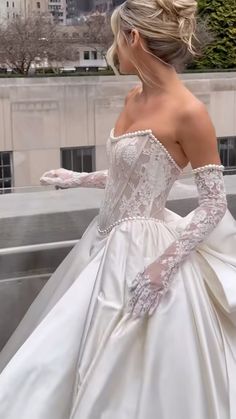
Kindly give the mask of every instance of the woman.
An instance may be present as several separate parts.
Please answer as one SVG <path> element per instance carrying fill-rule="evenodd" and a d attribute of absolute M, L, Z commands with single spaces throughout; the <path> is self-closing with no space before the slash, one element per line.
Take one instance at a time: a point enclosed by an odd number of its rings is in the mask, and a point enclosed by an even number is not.
<path fill-rule="evenodd" d="M 236 241 L 235 223 L 228 211 L 221 163 L 218 154 L 215 132 L 205 107 L 184 87 L 175 70 L 189 53 L 194 53 L 192 44 L 195 28 L 196 0 L 127 0 L 112 15 L 112 24 L 115 40 L 109 54 L 111 62 L 118 62 L 120 73 L 139 75 L 141 85 L 132 90 L 127 97 L 124 108 L 106 144 L 110 170 L 92 173 L 76 173 L 60 169 L 45 173 L 41 180 L 42 184 L 53 184 L 60 187 L 91 186 L 105 189 L 105 197 L 99 214 L 88 227 L 81 240 L 58 268 L 35 301 L 2 353 L 0 383 L 0 418 L 13 419 L 230 419 L 236 418 L 236 259 L 234 252 Z M 189 216 L 182 218 L 164 208 L 171 187 L 190 161 L 199 195 L 199 205 Z"/>

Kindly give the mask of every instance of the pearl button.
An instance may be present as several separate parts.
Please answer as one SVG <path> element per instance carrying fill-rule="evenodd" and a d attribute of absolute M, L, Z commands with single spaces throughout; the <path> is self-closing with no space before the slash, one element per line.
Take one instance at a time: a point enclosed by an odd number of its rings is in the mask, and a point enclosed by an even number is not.
<path fill-rule="evenodd" d="M 130 216 L 118 220 L 114 222 L 114 223 L 110 225 L 105 229 L 100 229 L 100 228 L 98 225 L 97 229 L 100 234 L 108 234 L 115 226 L 120 224 L 125 221 L 128 221 L 133 220 L 131 221 L 138 220 L 149 220 L 157 222 L 163 224 L 165 224 L 166 223 L 162 220 L 155 218 L 151 217 L 137 216 Z"/>
<path fill-rule="evenodd" d="M 207 170 L 212 169 L 223 171 L 224 171 L 225 167 L 223 165 L 209 164 L 204 166 L 191 170 L 193 171 L 191 172 L 195 173 L 193 174 L 200 173 Z"/>

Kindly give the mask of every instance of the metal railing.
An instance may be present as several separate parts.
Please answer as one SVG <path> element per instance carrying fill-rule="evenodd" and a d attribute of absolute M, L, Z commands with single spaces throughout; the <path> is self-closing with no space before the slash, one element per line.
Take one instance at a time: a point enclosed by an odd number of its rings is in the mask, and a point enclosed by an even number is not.
<path fill-rule="evenodd" d="M 29 245 L 14 247 L 0 249 L 0 256 L 18 254 L 28 253 L 51 250 L 63 249 L 70 248 L 77 244 L 80 240 L 68 240 L 70 241 L 53 242 L 33 245 Z"/>

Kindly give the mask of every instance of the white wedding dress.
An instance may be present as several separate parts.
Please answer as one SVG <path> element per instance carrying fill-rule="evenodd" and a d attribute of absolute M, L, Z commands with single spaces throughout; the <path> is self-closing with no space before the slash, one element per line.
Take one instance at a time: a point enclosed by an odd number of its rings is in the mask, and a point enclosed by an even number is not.
<path fill-rule="evenodd" d="M 82 238 L 56 270 L 31 307 L 2 352 L 0 358 L 0 419 L 236 419 L 236 223 L 229 211 L 210 235 L 181 265 L 169 290 L 152 316 L 134 319 L 125 311 L 128 297 L 128 286 L 143 267 L 157 258 L 176 238 L 188 223 L 191 216 L 181 217 L 166 209 L 165 205 L 170 189 L 181 174 L 181 170 L 162 144 L 146 130 L 115 137 L 111 134 L 107 142 L 107 151 L 110 162 L 104 200 L 99 213 L 89 225 Z"/>

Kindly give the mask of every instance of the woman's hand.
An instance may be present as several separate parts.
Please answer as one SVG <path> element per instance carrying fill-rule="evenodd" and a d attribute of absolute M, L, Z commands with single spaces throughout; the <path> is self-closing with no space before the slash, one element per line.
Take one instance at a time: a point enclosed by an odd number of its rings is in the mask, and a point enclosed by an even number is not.
<path fill-rule="evenodd" d="M 57 169 L 48 171 L 44 173 L 40 179 L 40 183 L 43 185 L 51 185 L 60 188 L 69 188 L 72 180 L 73 180 L 73 171 L 61 168 Z"/>
<path fill-rule="evenodd" d="M 143 272 L 139 272 L 131 284 L 129 288 L 130 296 L 128 303 L 128 307 L 127 311 L 134 317 L 142 317 L 146 315 L 151 316 L 154 312 L 158 306 L 160 302 L 162 297 L 167 291 L 169 287 L 170 281 L 166 279 L 170 277 L 174 273 L 171 264 L 169 266 L 167 270 L 166 264 L 159 264 L 156 262 L 149 265 Z"/>
<path fill-rule="evenodd" d="M 94 172 L 77 172 L 61 168 L 60 169 L 52 170 L 44 173 L 40 180 L 42 185 L 52 185 L 58 188 L 75 188 L 80 187 L 105 189 L 107 181 L 108 175 L 108 169 Z"/>
<path fill-rule="evenodd" d="M 195 181 L 198 189 L 199 197 L 199 206 L 192 212 L 192 216 L 189 222 L 179 235 L 156 261 L 151 264 L 137 275 L 130 287 L 131 297 L 129 303 L 129 312 L 137 316 L 141 316 L 147 314 L 152 314 L 158 305 L 162 296 L 166 292 L 174 278 L 179 267 L 193 251 L 196 251 L 198 247 L 215 228 L 223 217 L 227 209 L 227 202 L 223 174 L 224 167 L 220 165 L 208 164 L 208 165 L 194 169 Z"/>

